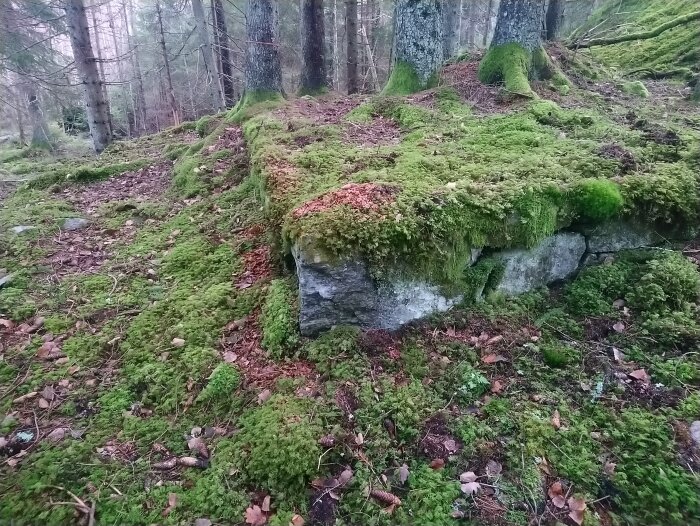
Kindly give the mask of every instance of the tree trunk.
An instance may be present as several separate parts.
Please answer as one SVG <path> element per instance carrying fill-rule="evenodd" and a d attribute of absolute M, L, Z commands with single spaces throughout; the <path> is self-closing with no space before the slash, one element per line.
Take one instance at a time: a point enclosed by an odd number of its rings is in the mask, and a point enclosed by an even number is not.
<path fill-rule="evenodd" d="M 347 88 L 348 94 L 352 94 L 357 93 L 359 89 L 358 70 L 358 29 L 357 20 L 358 16 L 357 5 L 357 0 L 345 0 L 346 14 L 347 51 Z"/>
<path fill-rule="evenodd" d="M 93 53 L 83 0 L 68 0 L 65 7 L 66 15 L 66 22 L 68 27 L 74 59 L 84 91 L 87 117 L 95 151 L 100 152 L 110 143 L 112 139 L 109 128 L 108 119 L 108 109 L 102 84 Z"/>
<path fill-rule="evenodd" d="M 535 97 L 527 78 L 539 76 L 538 68 L 551 70 L 551 65 L 541 45 L 542 26 L 544 14 L 544 0 L 502 0 L 499 9 L 496 26 L 490 49 L 481 61 L 479 72 L 479 77 L 482 82 L 490 84 L 504 82 L 506 91 L 528 97 Z"/>
<path fill-rule="evenodd" d="M 556 40 L 558 35 L 563 17 L 564 4 L 563 0 L 549 0 L 546 15 L 546 39 L 550 41 Z"/>
<path fill-rule="evenodd" d="M 159 2 L 160 1 L 156 0 L 156 8 L 157 18 L 160 35 L 160 45 L 164 63 L 164 67 L 166 75 L 167 85 L 167 96 L 173 118 L 174 125 L 179 125 L 181 121 L 179 109 L 175 98 L 173 86 L 169 59 L 165 42 L 165 40 L 162 19 L 162 14 Z"/>
<path fill-rule="evenodd" d="M 127 14 L 126 1 L 123 5 L 124 26 L 128 47 L 131 52 L 133 74 L 136 84 L 136 112 L 138 116 L 138 122 L 137 126 L 142 133 L 146 132 L 148 127 L 147 118 L 147 110 L 143 82 L 140 65 L 138 45 L 134 45 L 131 40 L 130 19 Z M 133 14 L 133 7 L 130 0 L 129 1 L 129 9 Z"/>
<path fill-rule="evenodd" d="M 120 50 L 115 29 L 114 18 L 111 3 L 107 2 L 108 18 L 108 24 L 110 29 L 114 51 L 115 58 L 117 65 L 119 88 L 118 95 L 124 100 L 124 111 L 127 117 L 127 125 L 126 129 L 129 139 L 131 136 L 132 126 L 129 125 L 128 115 L 130 110 L 128 109 L 129 105 L 124 90 L 124 75 Z"/>
<path fill-rule="evenodd" d="M 432 85 L 443 61 L 443 35 L 442 0 L 396 0 L 394 21 L 395 29 L 392 73 L 383 93 L 403 95 L 418 91 Z"/>
<path fill-rule="evenodd" d="M 106 103 L 107 119 L 110 135 L 113 135 L 114 130 L 108 91 L 107 91 L 105 71 L 104 70 L 104 62 L 101 47 L 100 36 L 98 32 L 98 26 L 96 20 L 96 11 L 97 5 L 93 5 L 91 9 L 91 15 L 94 34 L 96 55 L 99 72 L 104 99 Z"/>
<path fill-rule="evenodd" d="M 33 87 L 28 86 L 27 90 L 28 108 L 28 112 L 30 117 L 32 128 L 32 133 L 31 146 L 36 148 L 49 149 L 51 148 L 50 134 L 46 119 L 35 91 Z"/>
<path fill-rule="evenodd" d="M 325 29 L 323 0 L 301 0 L 301 38 L 302 60 L 301 85 L 300 90 L 301 94 L 317 94 L 324 91 L 327 87 L 327 81 L 325 51 Z"/>
<path fill-rule="evenodd" d="M 231 56 L 229 48 L 229 38 L 224 9 L 222 0 L 213 0 L 215 20 L 216 32 L 218 43 L 218 51 L 221 67 L 221 77 L 225 101 L 227 106 L 233 105 L 235 98 L 235 92 L 234 88 Z"/>
<path fill-rule="evenodd" d="M 23 114 L 22 109 L 22 105 L 20 101 L 20 96 L 16 93 L 20 90 L 16 86 L 11 92 L 13 96 L 13 101 L 15 106 L 17 122 L 17 126 L 19 135 L 20 145 L 23 146 L 26 144 L 26 138 L 25 134 Z"/>
<path fill-rule="evenodd" d="M 458 49 L 459 41 L 459 31 L 462 12 L 462 4 L 461 0 L 442 0 L 443 4 L 442 8 L 443 30 L 443 57 L 446 60 L 454 56 Z M 470 6 L 473 4 L 470 1 Z"/>
<path fill-rule="evenodd" d="M 494 4 L 494 0 L 488 0 L 485 17 L 485 25 L 482 44 L 485 49 L 489 41 L 492 25 L 492 16 Z"/>
<path fill-rule="evenodd" d="M 279 30 L 278 1 L 274 0 L 248 0 L 246 19 L 247 45 L 246 50 L 245 94 L 241 102 L 240 108 L 259 101 L 280 98 L 283 94 L 281 66 L 279 50 L 280 35 Z"/>
<path fill-rule="evenodd" d="M 220 110 L 224 108 L 224 100 L 220 91 L 216 69 L 213 48 L 210 41 L 202 1 L 200 0 L 191 0 L 192 7 L 195 24 L 195 33 L 197 36 L 197 43 L 202 55 L 204 66 L 206 73 L 206 88 L 211 106 L 216 110 Z"/>

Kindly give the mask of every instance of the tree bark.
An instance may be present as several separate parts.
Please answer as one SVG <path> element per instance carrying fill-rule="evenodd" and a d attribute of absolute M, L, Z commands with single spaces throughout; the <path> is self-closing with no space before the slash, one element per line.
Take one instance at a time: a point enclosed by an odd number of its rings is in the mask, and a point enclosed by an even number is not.
<path fill-rule="evenodd" d="M 494 0 L 488 0 L 485 17 L 485 25 L 482 43 L 483 47 L 486 48 L 489 41 L 492 25 L 492 16 L 494 4 Z"/>
<path fill-rule="evenodd" d="M 160 6 L 159 0 L 156 0 L 156 11 L 160 37 L 160 45 L 163 58 L 167 84 L 167 97 L 171 111 L 174 125 L 179 125 L 181 121 L 179 109 L 175 97 L 171 74 L 170 63 L 165 42 L 162 18 L 162 12 Z"/>
<path fill-rule="evenodd" d="M 106 78 L 104 68 L 104 63 L 101 46 L 100 37 L 98 31 L 98 27 L 96 19 L 96 11 L 97 5 L 93 5 L 91 9 L 91 15 L 95 44 L 96 56 L 104 99 L 107 105 L 106 109 L 107 113 L 107 120 L 111 136 L 114 132 L 109 95 L 106 84 Z"/>
<path fill-rule="evenodd" d="M 46 119 L 36 92 L 33 87 L 28 86 L 27 90 L 28 108 L 28 112 L 30 117 L 32 128 L 32 133 L 31 146 L 39 148 L 51 148 L 50 134 Z"/>
<path fill-rule="evenodd" d="M 442 9 L 443 31 L 443 56 L 445 60 L 451 58 L 457 52 L 459 43 L 459 31 L 462 12 L 462 0 L 442 0 L 443 4 Z M 469 6 L 474 5 L 470 1 Z"/>
<path fill-rule="evenodd" d="M 393 61 L 392 73 L 384 90 L 384 94 L 409 94 L 430 86 L 435 78 L 443 61 L 443 35 L 442 0 L 396 0 L 394 21 L 395 25 Z"/>
<path fill-rule="evenodd" d="M 206 88 L 212 109 L 219 110 L 224 108 L 224 100 L 221 93 L 215 65 L 215 57 L 207 29 L 207 25 L 202 2 L 201 0 L 191 0 L 198 46 L 201 52 L 205 70 L 206 70 Z"/>
<path fill-rule="evenodd" d="M 316 94 L 323 91 L 327 88 L 327 81 L 325 47 L 325 26 L 323 0 L 301 0 L 301 33 L 302 67 L 300 92 L 306 94 Z"/>
<path fill-rule="evenodd" d="M 136 112 L 138 116 L 137 125 L 141 132 L 145 133 L 148 127 L 147 118 L 147 111 L 143 81 L 140 64 L 138 45 L 134 45 L 131 38 L 130 19 L 127 13 L 126 1 L 123 6 L 124 25 L 128 48 L 131 52 L 133 74 L 136 85 Z M 131 0 L 129 0 L 129 9 L 133 14 L 133 8 Z"/>
<path fill-rule="evenodd" d="M 66 15 L 66 22 L 68 27 L 74 59 L 84 91 L 87 118 L 95 151 L 101 152 L 112 140 L 108 122 L 108 107 L 92 48 L 85 9 L 83 0 L 68 0 L 65 7 Z"/>
<path fill-rule="evenodd" d="M 544 0 L 501 0 L 495 31 L 491 44 L 491 48 L 510 43 L 515 43 L 531 52 L 540 47 L 541 43 L 541 33 L 544 10 Z"/>
<path fill-rule="evenodd" d="M 346 14 L 347 51 L 347 88 L 348 94 L 352 94 L 357 93 L 359 89 L 358 68 L 358 29 L 357 20 L 358 16 L 357 5 L 357 0 L 345 0 Z"/>
<path fill-rule="evenodd" d="M 550 41 L 556 40 L 558 36 L 563 18 L 563 14 L 564 4 L 563 0 L 549 0 L 546 15 L 546 39 Z"/>
<path fill-rule="evenodd" d="M 220 71 L 225 101 L 227 106 L 233 105 L 235 98 L 235 91 L 233 81 L 233 71 L 230 51 L 229 46 L 229 35 L 225 17 L 225 13 L 222 0 L 213 0 L 216 32 L 218 43 L 218 53 L 221 67 Z"/>
<path fill-rule="evenodd" d="M 281 66 L 279 51 L 279 43 L 280 39 L 279 26 L 278 6 L 276 0 L 248 0 L 246 19 L 247 40 L 245 85 L 247 102 L 254 102 L 261 99 L 269 99 L 283 94 Z"/>

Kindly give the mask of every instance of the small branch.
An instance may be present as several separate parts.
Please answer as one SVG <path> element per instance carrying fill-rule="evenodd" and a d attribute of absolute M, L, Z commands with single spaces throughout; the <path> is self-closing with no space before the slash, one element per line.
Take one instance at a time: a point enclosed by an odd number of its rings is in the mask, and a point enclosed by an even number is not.
<path fill-rule="evenodd" d="M 688 23 L 695 20 L 700 20 L 700 10 L 677 18 L 650 30 L 637 33 L 633 33 L 616 37 L 602 38 L 596 38 L 582 42 L 572 42 L 566 46 L 570 49 L 578 49 L 615 44 L 630 41 L 648 39 L 653 38 L 672 28 Z"/>

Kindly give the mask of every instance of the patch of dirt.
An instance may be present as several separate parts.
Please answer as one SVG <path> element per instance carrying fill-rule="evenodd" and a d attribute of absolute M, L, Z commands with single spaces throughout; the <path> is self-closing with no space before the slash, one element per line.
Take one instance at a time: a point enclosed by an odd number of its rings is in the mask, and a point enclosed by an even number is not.
<path fill-rule="evenodd" d="M 157 201 L 167 190 L 171 181 L 172 162 L 168 160 L 139 169 L 113 176 L 106 180 L 92 183 L 88 185 L 73 185 L 63 191 L 63 197 L 72 204 L 79 212 L 89 215 L 96 215 L 99 206 L 109 202 L 134 200 L 138 202 Z"/>
<path fill-rule="evenodd" d="M 460 441 L 450 434 L 445 414 L 439 414 L 430 418 L 425 424 L 423 437 L 418 446 L 420 453 L 430 460 L 440 459 L 447 460 L 449 456 L 453 455 L 459 451 L 463 446 Z"/>
<path fill-rule="evenodd" d="M 618 174 L 624 174 L 636 170 L 638 165 L 633 154 L 621 145 L 614 143 L 602 145 L 598 150 L 597 154 L 606 159 L 616 160 L 618 163 Z"/>
<path fill-rule="evenodd" d="M 319 124 L 336 124 L 340 123 L 344 116 L 365 101 L 356 97 L 346 97 L 334 95 L 329 95 L 317 98 L 309 97 L 301 97 L 294 100 L 287 104 L 283 108 L 273 111 L 273 114 L 282 119 L 289 118 L 293 119 L 300 118 L 304 118 Z"/>
<path fill-rule="evenodd" d="M 380 116 L 373 119 L 368 123 L 356 123 L 347 121 L 343 123 L 343 140 L 345 143 L 368 147 L 368 146 L 397 145 L 401 139 L 401 134 L 399 126 L 392 120 Z"/>
<path fill-rule="evenodd" d="M 207 154 L 212 154 L 216 152 L 224 150 L 232 152 L 233 155 L 246 154 L 246 148 L 242 130 L 239 126 L 225 128 L 224 132 L 220 135 L 215 143 L 204 149 L 202 153 Z"/>
<path fill-rule="evenodd" d="M 0 178 L 0 203 L 11 194 L 14 192 L 19 183 L 9 181 L 5 181 Z"/>
<path fill-rule="evenodd" d="M 388 357 L 393 360 L 398 360 L 401 356 L 400 351 L 402 344 L 402 339 L 399 333 L 378 329 L 376 330 L 367 330 L 362 332 L 359 339 L 358 344 L 360 352 L 375 357 Z"/>
<path fill-rule="evenodd" d="M 260 281 L 269 280 L 273 274 L 273 270 L 271 260 L 271 249 L 268 245 L 263 245 L 247 252 L 242 256 L 244 264 L 244 268 L 241 274 L 237 278 L 235 286 L 239 289 L 245 289 Z"/>
<path fill-rule="evenodd" d="M 398 187 L 390 185 L 383 185 L 372 183 L 349 183 L 338 189 L 329 192 L 300 206 L 293 211 L 293 217 L 297 219 L 332 208 L 345 205 L 357 210 L 361 210 L 367 212 L 380 210 L 381 205 L 391 201 L 399 191 Z"/>

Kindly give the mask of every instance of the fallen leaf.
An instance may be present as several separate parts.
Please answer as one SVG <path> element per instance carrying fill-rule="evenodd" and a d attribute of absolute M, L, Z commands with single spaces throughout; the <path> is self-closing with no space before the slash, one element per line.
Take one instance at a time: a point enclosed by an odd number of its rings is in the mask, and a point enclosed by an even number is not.
<path fill-rule="evenodd" d="M 475 473 L 471 471 L 467 472 L 465 472 L 460 475 L 460 482 L 464 483 L 468 483 L 476 481 L 478 477 L 477 477 Z"/>
<path fill-rule="evenodd" d="M 169 493 L 168 496 L 168 506 L 163 510 L 162 514 L 165 518 L 166 517 L 174 510 L 177 505 L 177 494 L 173 493 Z"/>
<path fill-rule="evenodd" d="M 503 388 L 503 383 L 499 380 L 494 380 L 491 385 L 491 392 L 495 394 L 498 394 L 502 392 Z"/>
<path fill-rule="evenodd" d="M 271 497 L 268 495 L 263 499 L 263 503 L 261 507 L 262 511 L 267 512 L 271 511 L 270 510 L 271 502 Z"/>
<path fill-rule="evenodd" d="M 69 428 L 63 427 L 57 427 L 45 437 L 49 440 L 53 442 L 57 442 L 63 439 L 68 431 L 69 433 Z"/>
<path fill-rule="evenodd" d="M 347 468 L 339 475 L 337 485 L 339 486 L 343 486 L 347 484 L 353 477 L 353 473 L 352 469 L 348 468 Z"/>
<path fill-rule="evenodd" d="M 444 459 L 438 458 L 440 459 L 434 459 L 430 464 L 430 468 L 434 470 L 439 470 L 444 468 L 445 464 L 445 463 Z"/>
<path fill-rule="evenodd" d="M 177 459 L 177 464 L 188 467 L 195 467 L 204 469 L 208 467 L 208 460 L 204 459 L 200 459 L 193 457 L 188 456 L 184 456 Z"/>
<path fill-rule="evenodd" d="M 507 362 L 508 360 L 505 356 L 498 354 L 489 354 L 482 356 L 482 358 L 481 359 L 483 363 L 489 364 L 493 364 L 499 362 Z"/>
<path fill-rule="evenodd" d="M 399 479 L 402 484 L 405 484 L 409 477 L 410 473 L 408 466 L 404 463 L 399 469 Z"/>
<path fill-rule="evenodd" d="M 37 358 L 44 360 L 53 360 L 64 356 L 59 346 L 55 342 L 51 341 L 47 341 L 42 344 L 37 351 Z"/>
<path fill-rule="evenodd" d="M 493 460 L 489 460 L 486 467 L 486 472 L 487 476 L 491 477 L 495 477 L 502 473 L 502 466 L 500 463 Z"/>
<path fill-rule="evenodd" d="M 29 400 L 37 396 L 38 392 L 34 391 L 32 391 L 14 399 L 12 403 L 21 403 L 27 400 Z"/>
<path fill-rule="evenodd" d="M 272 393 L 270 389 L 264 389 L 258 396 L 258 402 L 259 404 L 263 404 L 265 402 L 271 397 Z"/>
<path fill-rule="evenodd" d="M 646 384 L 650 383 L 651 378 L 650 377 L 647 372 L 643 369 L 639 369 L 629 373 L 629 376 L 633 378 Z"/>
<path fill-rule="evenodd" d="M 15 323 L 10 320 L 2 318 L 0 318 L 0 326 L 1 326 L 7 329 L 11 329 L 15 327 Z"/>
<path fill-rule="evenodd" d="M 478 492 L 481 487 L 481 485 L 477 482 L 469 482 L 461 484 L 460 488 L 462 492 L 468 495 L 472 495 Z"/>
<path fill-rule="evenodd" d="M 504 339 L 505 338 L 501 335 L 497 335 L 487 340 L 485 344 L 486 346 L 490 346 L 495 344 L 498 343 Z"/>
<path fill-rule="evenodd" d="M 584 513 L 587 506 L 584 500 L 579 498 L 571 497 L 567 501 L 570 511 L 569 516 L 576 524 L 581 525 L 584 519 Z"/>
<path fill-rule="evenodd" d="M 223 358 L 226 363 L 232 363 L 236 361 L 238 357 L 237 354 L 230 351 L 227 351 L 223 353 Z"/>
<path fill-rule="evenodd" d="M 262 510 L 259 506 L 255 505 L 254 506 L 247 508 L 245 514 L 245 520 L 246 524 L 253 526 L 262 526 L 267 523 L 267 519 Z"/>
<path fill-rule="evenodd" d="M 180 338 L 173 338 L 172 342 L 171 343 L 173 347 L 180 348 L 184 347 L 186 342 L 185 341 L 184 339 Z"/>
<path fill-rule="evenodd" d="M 305 522 L 305 521 L 301 515 L 295 514 L 292 518 L 290 522 L 290 526 L 304 526 Z"/>
<path fill-rule="evenodd" d="M 335 444 L 335 439 L 334 435 L 329 435 L 322 436 L 318 441 L 318 443 L 324 447 L 329 448 L 333 447 Z"/>
<path fill-rule="evenodd" d="M 455 453 L 459 448 L 455 440 L 453 439 L 446 439 L 443 444 L 446 451 L 450 454 Z"/>
<path fill-rule="evenodd" d="M 53 401 L 55 397 L 55 391 L 53 387 L 54 386 L 48 385 L 46 386 L 45 386 L 41 393 L 41 396 L 48 401 Z"/>
<path fill-rule="evenodd" d="M 558 495 L 551 499 L 553 505 L 559 509 L 563 509 L 566 505 L 565 497 L 562 495 Z"/>
<path fill-rule="evenodd" d="M 212 521 L 206 518 L 199 518 L 195 520 L 194 525 L 195 526 L 212 526 Z"/>
<path fill-rule="evenodd" d="M 613 325 L 613 329 L 617 332 L 620 333 L 624 332 L 626 327 L 624 323 L 620 322 L 618 322 Z"/>
<path fill-rule="evenodd" d="M 364 437 L 362 433 L 357 433 L 357 435 L 355 437 L 355 443 L 358 445 L 363 445 L 364 443 Z"/>
<path fill-rule="evenodd" d="M 623 299 L 617 299 L 612 304 L 614 308 L 620 309 L 625 306 L 625 300 Z"/>
<path fill-rule="evenodd" d="M 561 421 L 560 414 L 558 410 L 555 410 L 553 415 L 551 419 L 551 422 L 555 429 L 557 429 L 557 430 L 561 428 Z"/>
<path fill-rule="evenodd" d="M 44 398 L 40 398 L 38 401 L 38 405 L 40 409 L 47 409 L 50 407 L 50 403 L 45 399 Z"/>
<path fill-rule="evenodd" d="M 552 499 L 553 499 L 558 496 L 563 496 L 564 494 L 563 488 L 560 482 L 558 481 L 552 484 L 548 489 L 548 496 Z"/>
<path fill-rule="evenodd" d="M 614 347 L 612 348 L 613 352 L 613 356 L 615 361 L 619 363 L 623 362 L 625 357 L 623 353 L 618 348 Z"/>

